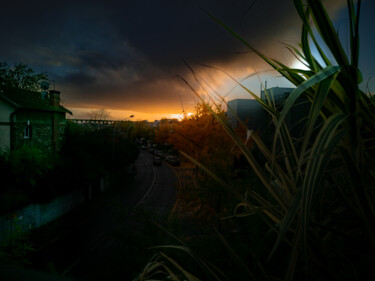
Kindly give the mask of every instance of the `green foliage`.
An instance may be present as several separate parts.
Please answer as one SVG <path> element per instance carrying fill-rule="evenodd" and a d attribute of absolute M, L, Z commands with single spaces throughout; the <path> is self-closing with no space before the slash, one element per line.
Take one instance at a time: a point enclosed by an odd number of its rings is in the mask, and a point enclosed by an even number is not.
<path fill-rule="evenodd" d="M 7 63 L 1 62 L 0 65 L 0 88 L 5 87 L 20 88 L 25 90 L 36 91 L 41 91 L 40 84 L 44 81 L 48 81 L 48 75 L 45 73 L 38 73 L 36 72 L 25 64 L 21 63 L 16 64 L 11 68 Z"/>
<path fill-rule="evenodd" d="M 17 222 L 17 218 L 12 216 L 11 221 L 11 232 L 0 244 L 0 262 L 4 264 L 10 264 L 14 265 L 25 266 L 30 264 L 29 258 L 30 254 L 35 251 L 34 247 L 26 233 L 22 230 L 21 226 Z"/>
<path fill-rule="evenodd" d="M 18 149 L 0 155 L 0 174 L 2 181 L 0 189 L 0 213 L 5 213 L 25 206 L 32 203 L 46 203 L 58 196 L 91 184 L 95 190 L 99 190 L 100 178 L 119 172 L 116 180 L 130 180 L 126 168 L 137 159 L 138 151 L 136 146 L 111 129 L 96 131 L 91 130 L 73 123 L 69 123 L 64 137 L 64 142 L 59 153 L 53 160 L 37 148 L 29 146 L 24 146 Z"/>
<path fill-rule="evenodd" d="M 0 213 L 4 213 L 8 211 L 16 209 L 34 201 L 36 198 L 38 187 L 46 176 L 50 173 L 53 167 L 52 161 L 41 151 L 37 148 L 26 146 L 22 146 L 21 148 L 4 153 L 0 157 L 0 173 L 2 181 L 0 192 Z"/>
<path fill-rule="evenodd" d="M 65 167 L 69 169 L 72 176 L 77 179 L 82 179 L 86 182 L 91 182 L 101 175 L 105 175 L 115 171 L 120 170 L 134 162 L 139 152 L 136 146 L 127 139 L 123 133 L 111 128 L 99 130 L 95 130 L 73 123 L 68 123 L 66 130 L 64 142 L 61 149 L 62 160 Z"/>
<path fill-rule="evenodd" d="M 136 138 L 154 139 L 155 131 L 153 127 L 146 121 L 136 121 L 134 124 L 133 130 L 131 132 L 132 136 Z"/>
<path fill-rule="evenodd" d="M 18 149 L 9 152 L 8 160 L 11 168 L 11 172 L 14 176 L 15 182 L 19 184 L 26 184 L 33 187 L 36 185 L 38 179 L 52 169 L 52 165 L 47 157 L 39 148 L 32 147 L 25 145 Z"/>

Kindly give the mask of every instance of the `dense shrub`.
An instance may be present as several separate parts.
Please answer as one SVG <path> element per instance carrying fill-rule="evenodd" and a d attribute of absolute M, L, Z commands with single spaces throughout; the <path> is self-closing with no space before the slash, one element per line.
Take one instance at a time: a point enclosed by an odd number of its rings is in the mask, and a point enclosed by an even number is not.
<path fill-rule="evenodd" d="M 53 166 L 51 160 L 40 150 L 36 148 L 27 146 L 24 146 L 18 149 L 4 153 L 0 157 L 0 174 L 2 181 L 2 185 L 0 191 L 0 213 L 15 209 L 35 201 L 37 186 L 39 182 L 51 172 Z"/>
<path fill-rule="evenodd" d="M 32 203 L 45 203 L 60 195 L 65 194 L 75 189 L 81 188 L 90 185 L 98 185 L 101 177 L 105 177 L 119 171 L 126 171 L 126 167 L 136 160 L 138 153 L 137 147 L 118 132 L 111 129 L 94 130 L 71 123 L 68 124 L 60 152 L 53 157 L 46 154 L 34 147 L 24 146 L 19 149 L 0 154 L 0 175 L 2 179 L 2 184 L 0 190 L 0 213 L 6 213 Z"/>

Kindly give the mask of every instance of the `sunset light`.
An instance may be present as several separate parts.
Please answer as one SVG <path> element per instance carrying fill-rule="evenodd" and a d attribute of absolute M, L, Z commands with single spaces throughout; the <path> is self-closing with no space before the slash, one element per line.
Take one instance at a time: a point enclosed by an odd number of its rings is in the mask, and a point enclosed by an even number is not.
<path fill-rule="evenodd" d="M 70 280 L 197 281 L 201 280 L 234 281 L 320 281 L 375 280 L 375 95 L 375 35 L 375 0 L 220 0 L 158 1 L 150 0 L 30 1 L 2 1 L 0 12 L 0 129 L 0 274 L 0 280 Z"/>
<path fill-rule="evenodd" d="M 172 119 L 178 119 L 180 121 L 184 119 L 185 117 L 189 117 L 193 115 L 193 113 L 189 112 L 190 113 L 182 114 L 184 113 L 176 114 L 171 114 L 170 117 Z"/>
<path fill-rule="evenodd" d="M 180 113 L 150 113 L 135 111 L 126 110 L 122 110 L 104 109 L 109 113 L 106 119 L 111 120 L 123 120 L 132 115 L 134 115 L 134 118 L 132 118 L 132 121 L 139 121 L 146 120 L 150 122 L 155 120 L 159 120 L 164 118 L 171 119 L 178 119 L 180 122 L 184 118 L 184 114 Z M 90 118 L 91 113 L 98 110 L 94 108 L 70 108 L 73 114 L 70 118 L 73 119 L 86 119 Z M 189 112 L 186 116 L 190 116 L 194 113 Z"/>

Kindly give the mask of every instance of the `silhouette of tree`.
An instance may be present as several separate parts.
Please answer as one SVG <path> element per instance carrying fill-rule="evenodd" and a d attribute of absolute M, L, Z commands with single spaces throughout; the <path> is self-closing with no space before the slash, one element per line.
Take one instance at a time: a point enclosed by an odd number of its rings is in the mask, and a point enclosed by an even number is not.
<path fill-rule="evenodd" d="M 89 115 L 90 119 L 97 120 L 107 120 L 111 115 L 109 111 L 103 108 L 99 108 L 101 109 L 94 110 L 89 113 Z"/>
<path fill-rule="evenodd" d="M 0 86 L 1 88 L 5 87 L 9 87 L 18 88 L 31 91 L 41 91 L 41 83 L 44 81 L 48 81 L 48 77 L 47 73 L 38 73 L 36 72 L 25 64 L 21 63 L 15 64 L 12 68 L 6 63 L 0 61 Z"/>
<path fill-rule="evenodd" d="M 204 165 L 225 180 L 229 180 L 233 175 L 233 165 L 234 159 L 240 155 L 240 151 L 234 146 L 232 141 L 224 129 L 204 103 L 200 102 L 196 106 L 194 114 L 186 117 L 179 122 L 172 122 L 169 120 L 161 120 L 160 124 L 156 132 L 155 141 L 163 144 L 167 143 L 173 145 L 176 150 L 182 151 L 189 155 Z M 195 212 L 197 216 L 203 220 L 210 220 L 224 213 L 230 203 L 231 194 L 228 193 L 226 189 L 216 183 L 207 175 L 199 171 L 197 166 L 194 171 L 195 179 L 195 183 L 189 184 L 181 190 L 179 196 L 185 208 Z M 220 115 L 223 120 L 227 118 L 224 110 L 220 108 L 216 110 L 215 114 Z M 238 134 L 244 138 L 246 132 L 243 130 L 239 130 Z"/>

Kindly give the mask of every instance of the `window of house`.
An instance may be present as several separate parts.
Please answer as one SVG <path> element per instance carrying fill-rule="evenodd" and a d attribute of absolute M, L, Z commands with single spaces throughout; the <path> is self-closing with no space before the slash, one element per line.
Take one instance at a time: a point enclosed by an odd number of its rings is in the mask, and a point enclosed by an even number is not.
<path fill-rule="evenodd" d="M 24 138 L 27 139 L 31 138 L 31 127 L 30 122 L 28 119 L 27 124 L 24 128 Z"/>

